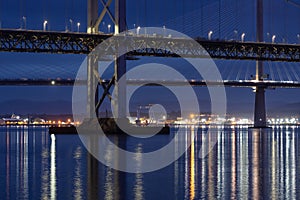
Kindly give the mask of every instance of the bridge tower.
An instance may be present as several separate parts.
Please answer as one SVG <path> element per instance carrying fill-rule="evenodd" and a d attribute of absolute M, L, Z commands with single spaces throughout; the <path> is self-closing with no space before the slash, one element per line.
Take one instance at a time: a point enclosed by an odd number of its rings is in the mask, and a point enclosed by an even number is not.
<path fill-rule="evenodd" d="M 265 87 L 263 86 L 257 86 L 255 89 L 255 98 L 254 119 L 254 128 L 262 128 L 266 127 L 266 117 L 265 96 Z M 262 42 L 263 40 L 263 0 L 257 0 L 256 3 L 257 8 L 256 25 L 256 34 L 257 42 Z M 256 81 L 263 81 L 264 77 L 263 62 L 261 61 L 256 61 L 256 75 L 255 77 Z"/>
<path fill-rule="evenodd" d="M 114 13 L 111 12 L 110 6 L 113 0 L 108 0 L 106 3 L 105 0 L 100 0 L 103 8 L 99 16 L 98 13 L 98 0 L 88 0 L 87 33 L 95 34 L 99 34 L 99 26 L 103 20 L 106 13 L 114 24 L 114 34 L 119 34 L 127 29 L 126 24 L 126 0 L 114 0 Z M 117 57 L 115 61 L 114 74 L 112 78 L 111 82 L 116 82 L 115 87 L 116 93 L 116 98 L 112 100 L 115 110 L 114 112 L 117 118 L 122 119 L 126 119 L 126 78 L 121 79 L 122 76 L 125 76 L 126 70 L 126 62 L 125 55 Z M 98 81 L 97 77 L 94 73 L 98 73 L 98 59 L 91 56 L 88 57 L 87 82 L 88 87 L 87 91 L 88 95 L 88 100 L 87 111 L 91 119 L 95 112 L 98 117 L 98 110 L 105 96 L 109 94 L 108 90 L 110 86 L 103 86 L 108 88 L 104 92 L 100 101 L 98 103 L 99 97 L 97 85 Z M 98 105 L 92 105 L 94 101 Z"/>

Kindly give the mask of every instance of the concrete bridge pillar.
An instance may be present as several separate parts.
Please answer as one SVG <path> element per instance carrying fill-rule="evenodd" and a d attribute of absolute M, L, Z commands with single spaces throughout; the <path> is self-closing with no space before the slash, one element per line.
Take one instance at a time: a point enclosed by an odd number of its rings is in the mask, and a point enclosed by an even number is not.
<path fill-rule="evenodd" d="M 266 117 L 265 96 L 265 88 L 260 86 L 257 86 L 255 90 L 255 97 L 254 118 L 254 128 L 262 128 L 266 127 Z M 257 11 L 257 17 L 256 15 L 257 21 L 256 26 L 256 32 L 257 42 L 263 42 L 263 0 L 258 0 L 256 1 Z M 261 61 L 257 61 L 256 64 L 256 75 L 255 77 L 256 81 L 263 81 L 264 75 L 263 66 L 263 62 Z"/>
<path fill-rule="evenodd" d="M 266 126 L 266 117 L 265 100 L 265 88 L 263 87 L 256 87 L 255 96 L 255 103 L 254 120 L 254 128 L 265 128 Z"/>

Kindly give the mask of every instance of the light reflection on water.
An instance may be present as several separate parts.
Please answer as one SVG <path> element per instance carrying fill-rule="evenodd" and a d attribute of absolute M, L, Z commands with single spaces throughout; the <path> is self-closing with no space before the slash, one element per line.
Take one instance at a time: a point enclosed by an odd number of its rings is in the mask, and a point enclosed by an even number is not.
<path fill-rule="evenodd" d="M 98 162 L 84 148 L 78 136 L 72 135 L 48 135 L 47 130 L 42 128 L 0 128 L 0 158 L 2 162 L 0 174 L 0 197 L 4 199 L 134 199 L 197 199 L 206 198 L 245 199 L 249 198 L 254 199 L 264 198 L 299 199 L 300 169 L 299 135 L 300 127 L 275 127 L 271 130 L 266 130 L 262 132 L 236 127 L 229 127 L 216 130 L 218 141 L 211 152 L 203 159 L 199 159 L 199 148 L 209 144 L 211 139 L 204 129 L 198 129 L 194 127 L 187 127 L 185 131 L 175 144 L 175 148 L 181 145 L 187 145 L 189 140 L 195 140 L 185 154 L 172 164 L 156 172 L 131 174 L 117 171 L 107 167 Z M 112 136 L 112 140 L 123 148 L 140 153 L 147 151 L 147 145 L 157 146 L 159 147 L 172 139 L 172 135 L 159 135 L 147 141 L 130 137 L 122 137 Z M 123 159 L 112 157 L 113 153 L 111 148 L 106 149 L 107 158 L 114 162 L 119 162 Z M 137 154 L 136 161 L 141 164 L 142 158 Z"/>

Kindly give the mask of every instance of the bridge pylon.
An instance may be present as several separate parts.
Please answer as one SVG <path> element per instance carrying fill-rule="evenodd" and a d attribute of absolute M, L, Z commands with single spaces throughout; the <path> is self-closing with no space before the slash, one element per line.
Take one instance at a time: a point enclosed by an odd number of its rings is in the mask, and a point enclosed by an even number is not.
<path fill-rule="evenodd" d="M 263 87 L 258 86 L 256 87 L 255 96 L 255 105 L 254 122 L 254 128 L 265 128 L 267 127 L 266 122 L 266 117 L 265 100 L 265 88 Z"/>
<path fill-rule="evenodd" d="M 95 93 L 95 81 L 99 81 L 100 84 L 105 84 L 98 80 L 100 80 L 98 69 L 98 64 L 99 60 L 95 60 L 95 58 L 88 57 L 88 75 L 87 79 L 88 91 L 88 103 L 87 108 L 88 116 L 93 117 L 96 111 L 97 116 L 99 108 L 103 102 L 104 99 L 107 95 L 112 102 L 114 109 L 115 118 L 121 119 L 126 118 L 126 78 L 124 78 L 126 71 L 126 62 L 125 55 L 121 55 L 115 59 L 114 75 L 111 80 L 112 84 L 106 85 L 102 85 L 104 92 L 99 102 L 99 98 L 97 92 Z M 105 3 L 105 0 L 100 0 L 103 8 L 99 16 L 98 13 L 99 7 L 98 0 L 88 0 L 88 22 L 87 33 L 96 34 L 100 33 L 99 27 L 105 16 L 107 14 L 114 25 L 114 33 L 117 34 L 126 30 L 127 29 L 126 22 L 126 0 L 108 0 Z M 114 99 L 110 96 L 109 91 L 110 88 L 113 83 L 115 83 L 115 93 L 116 95 Z M 114 1 L 114 12 L 111 12 L 111 7 L 112 1 Z M 90 101 L 91 102 L 95 102 L 95 105 L 91 105 Z M 96 91 L 98 91 L 97 87 Z"/>
<path fill-rule="evenodd" d="M 266 115 L 265 94 L 265 87 L 261 86 L 256 86 L 255 91 L 255 97 L 254 118 L 254 128 L 265 128 L 267 127 L 266 122 Z M 263 40 L 263 0 L 257 0 L 256 3 L 257 8 L 256 25 L 256 32 L 257 42 L 262 42 Z M 258 81 L 262 81 L 264 80 L 264 76 L 263 63 L 262 61 L 256 61 L 256 73 L 255 80 Z"/>

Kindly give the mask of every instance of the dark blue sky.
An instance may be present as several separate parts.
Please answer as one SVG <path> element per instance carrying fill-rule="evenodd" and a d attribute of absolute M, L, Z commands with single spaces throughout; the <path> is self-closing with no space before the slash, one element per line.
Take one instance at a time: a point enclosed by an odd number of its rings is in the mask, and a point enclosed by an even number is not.
<path fill-rule="evenodd" d="M 245 40 L 255 40 L 255 1 L 223 0 L 151 0 L 127 0 L 127 24 L 129 28 L 140 26 L 164 26 L 184 33 L 192 37 L 201 36 L 206 38 L 209 31 L 213 30 L 213 38 L 234 39 L 240 38 L 241 33 L 246 33 Z M 87 10 L 86 1 L 82 0 L 10 0 L 0 0 L 0 19 L 2 28 L 19 28 L 25 24 L 21 17 L 26 16 L 26 28 L 41 30 L 44 20 L 48 20 L 50 30 L 64 31 L 66 27 L 71 28 L 70 18 L 73 22 L 73 31 L 77 31 L 76 23 L 81 22 L 80 31 L 84 32 L 86 28 L 86 20 Z M 0 78 L 73 78 L 85 56 L 37 54 L 24 54 L 0 53 Z M 265 0 L 265 20 L 264 31 L 265 41 L 270 41 L 270 35 L 276 35 L 276 42 L 287 41 L 291 43 L 296 43 L 300 41 L 297 35 L 300 31 L 300 8 L 288 3 L 284 0 Z M 66 87 L 0 87 L 1 98 L 0 102 L 23 99 L 46 102 L 51 101 L 71 101 L 72 88 Z M 255 96 L 250 89 L 227 88 L 227 94 L 230 111 L 239 111 L 242 104 L 245 108 L 245 112 L 251 113 Z M 272 110 L 280 105 L 284 106 L 299 102 L 299 89 L 294 89 L 267 90 L 267 103 Z M 234 61 L 229 63 L 216 62 L 224 79 L 229 75 L 234 79 L 238 71 L 242 71 L 238 67 L 249 67 L 253 72 L 255 64 Z M 267 66 L 275 66 L 275 75 L 280 67 L 287 67 L 287 72 L 292 75 L 291 66 L 283 63 L 272 64 L 268 62 Z M 105 22 L 100 25 L 100 31 L 108 32 L 107 25 L 111 23 L 106 15 Z M 233 75 L 225 68 L 233 65 L 237 68 Z M 52 109 L 45 106 L 41 112 L 46 112 Z M 8 110 L 0 107 L 0 114 Z M 19 112 L 12 107 L 10 112 Z M 199 94 L 204 89 L 198 88 Z M 267 67 L 266 71 L 270 72 L 270 67 Z M 278 75 L 274 79 L 281 79 Z M 68 107 L 65 112 L 70 112 Z M 299 67 L 296 63 L 293 67 Z M 300 75 L 299 70 L 295 71 Z M 198 97 L 204 99 L 208 97 Z"/>

